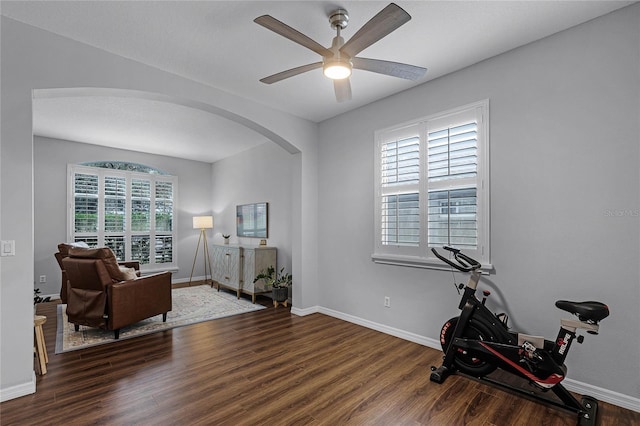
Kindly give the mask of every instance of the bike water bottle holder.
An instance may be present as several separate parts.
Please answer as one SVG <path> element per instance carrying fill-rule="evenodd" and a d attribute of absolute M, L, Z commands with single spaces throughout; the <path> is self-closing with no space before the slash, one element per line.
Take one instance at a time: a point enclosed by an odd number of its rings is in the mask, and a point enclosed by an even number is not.
<path fill-rule="evenodd" d="M 528 343 L 532 345 L 538 349 L 544 349 L 544 336 L 535 336 L 522 333 L 518 333 L 518 343 L 517 341 L 518 346 L 522 346 Z"/>

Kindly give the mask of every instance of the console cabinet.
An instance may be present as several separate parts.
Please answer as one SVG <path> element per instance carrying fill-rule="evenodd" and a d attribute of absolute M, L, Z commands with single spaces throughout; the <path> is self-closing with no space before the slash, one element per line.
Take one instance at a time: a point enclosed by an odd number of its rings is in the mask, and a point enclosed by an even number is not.
<path fill-rule="evenodd" d="M 226 288 L 237 290 L 240 288 L 240 281 L 242 277 L 242 247 L 227 245 L 214 245 L 211 252 L 212 260 L 212 277 L 214 282 L 218 285 L 218 291 L 221 285 Z"/>
<path fill-rule="evenodd" d="M 213 245 L 211 253 L 212 257 L 212 274 L 214 282 L 219 292 L 221 287 L 237 291 L 237 297 L 244 293 L 252 296 L 252 302 L 255 303 L 256 295 L 270 291 L 265 289 L 264 279 L 254 283 L 255 276 L 270 266 L 277 267 L 277 248 L 273 247 L 251 247 L 232 245 Z"/>

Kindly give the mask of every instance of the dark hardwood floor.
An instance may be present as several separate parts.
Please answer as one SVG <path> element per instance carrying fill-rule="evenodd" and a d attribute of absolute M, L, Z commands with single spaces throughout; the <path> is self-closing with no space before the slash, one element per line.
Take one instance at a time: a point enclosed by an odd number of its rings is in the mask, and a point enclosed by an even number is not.
<path fill-rule="evenodd" d="M 441 352 L 321 314 L 298 317 L 285 308 L 269 306 L 263 310 L 174 329 L 98 347 L 55 355 L 56 302 L 38 304 L 38 313 L 48 316 L 45 332 L 49 361 L 47 375 L 37 377 L 37 393 L 0 403 L 0 424 L 5 425 L 261 425 L 463 425 L 574 425 L 575 415 L 523 399 L 461 376 L 451 376 L 442 386 L 429 381 L 430 366 L 440 363 Z M 600 402 L 599 425 L 640 425 L 640 414 Z"/>

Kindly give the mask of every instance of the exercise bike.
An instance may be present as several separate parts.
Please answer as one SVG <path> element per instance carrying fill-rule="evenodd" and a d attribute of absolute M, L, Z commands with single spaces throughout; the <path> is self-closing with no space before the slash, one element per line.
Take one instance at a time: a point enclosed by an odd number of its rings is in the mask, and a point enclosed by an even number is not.
<path fill-rule="evenodd" d="M 579 403 L 560 382 L 566 377 L 567 370 L 564 361 L 574 340 L 581 344 L 585 336 L 576 336 L 577 329 L 583 329 L 592 334 L 598 334 L 599 327 L 598 323 L 609 315 L 609 309 L 604 303 L 590 301 L 586 302 L 557 301 L 555 305 L 560 309 L 576 315 L 578 319 L 562 319 L 559 334 L 554 342 L 543 338 L 510 331 L 507 325 L 507 314 L 494 314 L 484 305 L 490 292 L 485 291 L 482 301 L 476 297 L 476 290 L 480 277 L 481 264 L 457 249 L 445 246 L 444 249 L 452 253 L 453 260 L 440 255 L 436 249 L 431 250 L 437 258 L 459 271 L 470 273 L 468 283 L 456 285 L 458 291 L 464 290 L 459 306 L 462 314 L 445 322 L 439 334 L 444 355 L 441 367 L 431 367 L 430 381 L 441 383 L 455 371 L 489 382 L 502 388 L 559 408 L 575 412 L 578 417 L 578 425 L 595 425 L 598 401 L 594 398 L 585 395 Z M 498 368 L 527 380 L 542 392 L 532 392 L 487 376 Z M 548 390 L 552 391 L 561 401 L 541 396 Z"/>

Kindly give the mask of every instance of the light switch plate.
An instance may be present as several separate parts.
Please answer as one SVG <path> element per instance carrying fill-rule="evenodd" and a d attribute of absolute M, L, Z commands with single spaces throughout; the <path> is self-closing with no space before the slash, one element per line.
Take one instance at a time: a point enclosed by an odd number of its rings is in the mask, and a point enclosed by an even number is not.
<path fill-rule="evenodd" d="M 15 256 L 15 240 L 2 240 L 1 243 L 1 250 L 0 252 L 1 256 Z"/>

